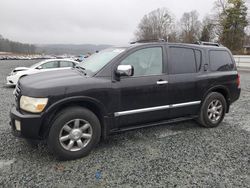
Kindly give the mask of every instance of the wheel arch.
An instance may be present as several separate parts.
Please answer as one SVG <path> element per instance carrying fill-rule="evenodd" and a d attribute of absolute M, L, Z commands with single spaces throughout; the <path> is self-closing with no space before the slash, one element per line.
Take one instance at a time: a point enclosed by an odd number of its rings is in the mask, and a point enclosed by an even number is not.
<path fill-rule="evenodd" d="M 78 106 L 85 108 L 89 110 L 95 114 L 99 120 L 101 125 L 101 129 L 102 137 L 106 137 L 106 124 L 104 118 L 106 115 L 107 117 L 107 112 L 103 104 L 102 104 L 98 101 L 94 99 L 86 97 L 71 97 L 69 98 L 63 99 L 50 106 L 49 108 L 45 110 L 44 114 L 46 114 L 44 118 L 43 117 L 43 122 L 40 130 L 39 133 L 41 137 L 46 138 L 48 135 L 53 122 L 56 117 L 62 110 L 71 107 Z"/>
<path fill-rule="evenodd" d="M 30 75 L 29 74 L 25 74 L 20 76 L 16 79 L 16 85 L 19 81 L 19 80 L 26 76 Z"/>
<path fill-rule="evenodd" d="M 230 105 L 230 93 L 228 89 L 224 86 L 217 86 L 210 88 L 205 94 L 202 99 L 202 103 L 203 103 L 208 94 L 212 92 L 216 92 L 222 94 L 224 97 L 226 101 L 227 105 L 226 113 L 230 112 L 229 111 Z"/>

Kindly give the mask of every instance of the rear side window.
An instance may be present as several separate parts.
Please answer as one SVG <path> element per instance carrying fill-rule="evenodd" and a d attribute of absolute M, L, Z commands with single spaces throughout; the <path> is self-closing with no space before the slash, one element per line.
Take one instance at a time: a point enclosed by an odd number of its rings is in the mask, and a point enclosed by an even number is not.
<path fill-rule="evenodd" d="M 73 67 L 74 65 L 72 62 L 68 61 L 60 61 L 60 67 Z"/>
<path fill-rule="evenodd" d="M 169 59 L 170 57 L 169 72 L 171 74 L 178 74 L 191 73 L 195 73 L 196 71 L 196 60 L 195 53 L 193 49 L 176 47 L 170 47 L 169 50 Z M 200 58 L 198 52 L 197 54 L 197 58 Z"/>
<path fill-rule="evenodd" d="M 211 70 L 214 71 L 225 71 L 232 70 L 233 66 L 234 68 L 233 63 L 230 54 L 226 51 L 216 51 L 214 50 L 209 52 L 210 62 Z"/>

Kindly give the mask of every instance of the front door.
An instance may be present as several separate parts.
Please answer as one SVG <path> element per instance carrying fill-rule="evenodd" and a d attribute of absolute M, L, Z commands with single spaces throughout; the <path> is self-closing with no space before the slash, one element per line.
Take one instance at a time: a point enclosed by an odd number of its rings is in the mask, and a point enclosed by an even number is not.
<path fill-rule="evenodd" d="M 168 85 L 167 76 L 165 73 L 165 67 L 164 63 L 165 59 L 165 54 L 162 46 L 155 46 L 151 47 L 139 49 L 131 53 L 118 64 L 127 65 L 132 65 L 134 68 L 134 76 L 130 77 L 121 77 L 119 81 L 115 82 L 115 87 L 118 91 L 120 99 L 119 110 L 115 112 L 115 116 L 118 121 L 119 127 L 129 126 L 133 126 L 138 124 L 145 123 L 162 120 L 167 118 L 169 109 L 168 90 Z"/>

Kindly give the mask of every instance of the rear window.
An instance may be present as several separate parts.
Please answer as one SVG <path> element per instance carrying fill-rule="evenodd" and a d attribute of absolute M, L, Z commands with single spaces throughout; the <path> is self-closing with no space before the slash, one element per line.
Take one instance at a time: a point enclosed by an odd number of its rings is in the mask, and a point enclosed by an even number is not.
<path fill-rule="evenodd" d="M 230 55 L 227 51 L 216 51 L 214 50 L 209 52 L 210 62 L 211 70 L 214 71 L 225 71 L 232 70 L 234 66 Z"/>
<path fill-rule="evenodd" d="M 169 59 L 170 57 L 169 72 L 171 74 L 178 74 L 191 73 L 195 73 L 196 71 L 196 60 L 195 53 L 193 49 L 176 47 L 170 47 L 169 50 Z M 200 59 L 199 54 L 198 52 L 197 55 L 197 59 Z"/>

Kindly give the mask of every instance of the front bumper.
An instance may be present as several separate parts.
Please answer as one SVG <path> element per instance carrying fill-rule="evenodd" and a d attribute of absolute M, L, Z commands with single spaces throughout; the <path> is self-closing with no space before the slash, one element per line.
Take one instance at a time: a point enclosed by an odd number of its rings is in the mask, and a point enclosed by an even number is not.
<path fill-rule="evenodd" d="M 6 85 L 13 86 L 17 85 L 16 84 L 16 79 L 12 76 L 7 76 L 6 81 Z"/>
<path fill-rule="evenodd" d="M 40 140 L 42 139 L 40 135 L 39 134 L 42 123 L 42 118 L 40 114 L 24 114 L 16 110 L 16 107 L 12 107 L 10 114 L 11 122 L 10 120 L 10 124 L 14 136 L 22 137 L 30 139 Z M 16 125 L 18 121 L 20 123 L 20 125 Z"/>

